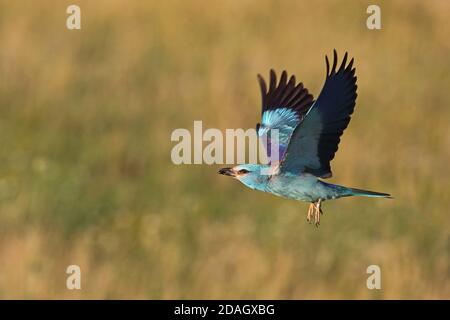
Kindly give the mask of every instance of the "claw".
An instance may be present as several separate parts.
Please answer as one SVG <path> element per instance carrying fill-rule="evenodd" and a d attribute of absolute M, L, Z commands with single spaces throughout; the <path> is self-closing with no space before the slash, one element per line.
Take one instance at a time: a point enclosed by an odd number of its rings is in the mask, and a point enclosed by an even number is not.
<path fill-rule="evenodd" d="M 314 216 L 314 223 L 317 228 L 320 224 L 320 217 L 323 213 L 321 208 L 321 204 L 322 200 L 320 198 L 317 202 L 311 203 L 309 209 L 308 208 L 307 220 L 311 225 L 312 221 L 312 217 Z"/>
<path fill-rule="evenodd" d="M 315 208 L 314 204 L 310 204 L 310 206 L 308 210 L 307 218 L 307 222 L 311 223 L 312 221 L 312 215 L 314 214 L 314 210 Z"/>

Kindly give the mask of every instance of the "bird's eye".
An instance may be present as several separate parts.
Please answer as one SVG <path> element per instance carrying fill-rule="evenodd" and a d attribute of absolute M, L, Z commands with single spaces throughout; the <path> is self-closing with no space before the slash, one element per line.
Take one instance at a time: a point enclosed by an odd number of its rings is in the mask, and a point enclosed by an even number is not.
<path fill-rule="evenodd" d="M 245 169 L 242 169 L 238 171 L 238 174 L 245 174 L 249 173 L 249 171 Z"/>

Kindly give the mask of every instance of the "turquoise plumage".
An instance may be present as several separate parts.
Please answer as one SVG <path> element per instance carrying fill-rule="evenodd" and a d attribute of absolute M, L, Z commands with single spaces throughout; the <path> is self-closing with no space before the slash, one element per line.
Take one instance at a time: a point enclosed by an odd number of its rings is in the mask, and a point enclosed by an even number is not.
<path fill-rule="evenodd" d="M 327 75 L 325 83 L 316 101 L 301 83 L 297 84 L 294 75 L 287 82 L 287 72 L 283 71 L 278 85 L 274 70 L 270 70 L 270 82 L 268 91 L 264 79 L 258 75 L 262 96 L 262 121 L 257 126 L 258 135 L 266 142 L 266 150 L 269 161 L 269 165 L 255 164 L 244 164 L 229 168 L 222 168 L 218 173 L 234 177 L 249 188 L 270 193 L 285 198 L 310 202 L 307 219 L 310 223 L 313 218 L 316 226 L 320 224 L 321 206 L 323 201 L 352 196 L 357 196 L 391 198 L 389 194 L 358 189 L 327 183 L 321 180 L 332 176 L 330 163 L 338 149 L 341 135 L 348 125 L 355 106 L 357 85 L 353 58 L 347 65 L 347 52 L 341 64 L 337 68 L 337 54 L 335 50 L 332 68 L 326 56 Z M 278 160 L 270 151 L 278 149 Z M 279 135 L 273 134 L 275 129 Z M 278 141 L 272 138 L 278 136 Z"/>

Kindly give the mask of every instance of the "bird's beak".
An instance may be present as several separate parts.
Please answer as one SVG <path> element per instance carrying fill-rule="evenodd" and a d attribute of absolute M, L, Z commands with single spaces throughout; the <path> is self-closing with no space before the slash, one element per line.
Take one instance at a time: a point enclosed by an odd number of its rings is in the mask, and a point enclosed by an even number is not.
<path fill-rule="evenodd" d="M 218 173 L 223 175 L 230 176 L 234 176 L 232 177 L 236 176 L 236 174 L 234 170 L 232 169 L 234 168 L 223 168 L 219 170 Z"/>

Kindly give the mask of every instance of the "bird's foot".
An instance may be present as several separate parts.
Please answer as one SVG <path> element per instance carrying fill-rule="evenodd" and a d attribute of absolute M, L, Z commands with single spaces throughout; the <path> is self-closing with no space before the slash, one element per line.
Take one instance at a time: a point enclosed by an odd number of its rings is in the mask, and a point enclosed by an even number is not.
<path fill-rule="evenodd" d="M 312 219 L 314 215 L 315 210 L 315 206 L 314 203 L 311 203 L 308 210 L 307 217 L 307 222 L 310 223 L 311 223 Z"/>
<path fill-rule="evenodd" d="M 309 209 L 308 208 L 307 220 L 310 224 L 312 221 L 313 216 L 314 218 L 314 223 L 317 228 L 320 224 L 320 215 L 323 214 L 321 207 L 321 203 L 322 201 L 320 198 L 317 202 L 311 203 Z"/>

